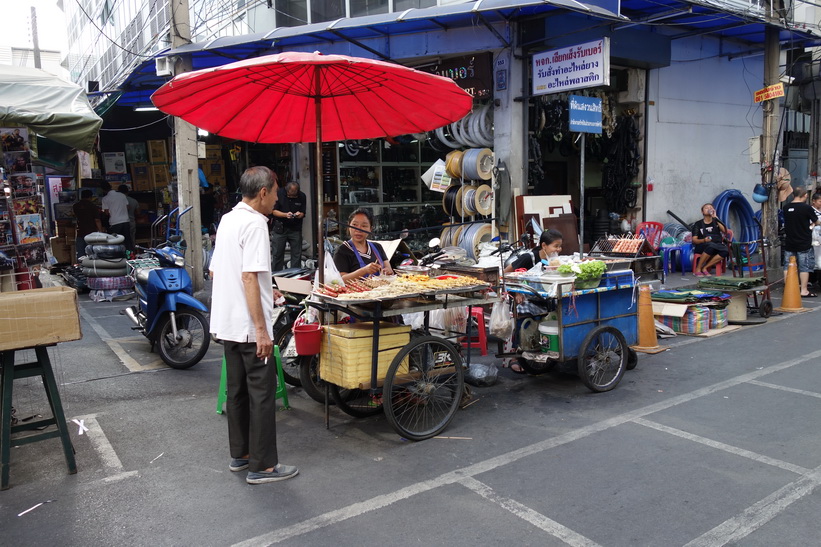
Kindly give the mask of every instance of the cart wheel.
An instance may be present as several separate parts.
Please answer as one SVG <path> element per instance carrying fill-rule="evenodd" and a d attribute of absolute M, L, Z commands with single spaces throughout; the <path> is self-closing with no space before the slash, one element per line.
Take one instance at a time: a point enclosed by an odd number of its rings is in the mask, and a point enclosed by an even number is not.
<path fill-rule="evenodd" d="M 767 318 L 771 316 L 773 310 L 773 306 L 771 301 L 767 299 L 763 299 L 760 304 L 759 309 L 759 314 L 761 318 Z"/>
<path fill-rule="evenodd" d="M 620 381 L 625 371 L 628 351 L 628 347 L 625 338 L 619 330 L 611 326 L 599 326 L 590 331 L 583 341 L 579 349 L 578 366 L 578 374 L 585 385 L 594 392 L 604 392 L 613 389 Z"/>
<path fill-rule="evenodd" d="M 461 359 L 457 350 L 451 343 L 441 338 L 429 336 L 413 340 L 398 353 L 388 369 L 383 388 L 384 411 L 389 422 L 400 435 L 410 440 L 419 441 L 433 437 L 445 429 L 452 419 L 459 406 L 464 386 L 464 372 Z"/>
<path fill-rule="evenodd" d="M 631 348 L 628 347 L 628 353 L 626 366 L 626 370 L 633 370 L 637 366 L 638 360 L 637 352 Z"/>
<path fill-rule="evenodd" d="M 299 375 L 301 386 L 307 395 L 317 402 L 325 404 L 325 382 L 319 376 L 319 355 L 311 356 L 300 356 L 298 361 Z M 335 404 L 332 399 L 329 404 Z"/>
<path fill-rule="evenodd" d="M 340 388 L 334 384 L 330 384 L 330 393 L 332 398 L 336 403 L 339 409 L 352 416 L 358 418 L 363 418 L 379 414 L 382 410 L 382 402 L 379 395 L 372 395 L 369 390 L 351 389 Z"/>
<path fill-rule="evenodd" d="M 539 375 L 547 372 L 554 368 L 556 361 L 550 360 L 543 362 L 528 360 L 522 357 L 517 357 L 518 363 L 526 373 L 533 375 Z"/>

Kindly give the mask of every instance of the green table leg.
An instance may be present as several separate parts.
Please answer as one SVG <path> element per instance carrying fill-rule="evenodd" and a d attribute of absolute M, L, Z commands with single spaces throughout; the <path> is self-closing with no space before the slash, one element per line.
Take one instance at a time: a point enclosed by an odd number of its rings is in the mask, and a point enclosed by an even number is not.
<path fill-rule="evenodd" d="M 216 411 L 217 414 L 223 414 L 223 406 L 227 400 L 227 380 L 226 361 L 224 356 L 221 365 L 221 374 L 218 395 Z"/>
<path fill-rule="evenodd" d="M 290 409 L 281 358 L 279 347 L 274 345 L 274 356 L 277 369 L 277 382 L 276 397 L 283 399 L 283 408 Z M 219 387 L 216 411 L 217 414 L 223 414 L 223 406 L 227 400 L 227 381 L 226 362 L 223 356 L 221 367 L 220 387 Z"/>

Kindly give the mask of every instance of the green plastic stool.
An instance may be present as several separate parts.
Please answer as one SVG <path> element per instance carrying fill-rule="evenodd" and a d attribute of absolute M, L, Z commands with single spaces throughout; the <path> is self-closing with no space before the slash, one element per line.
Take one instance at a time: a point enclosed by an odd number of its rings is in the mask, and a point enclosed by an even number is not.
<path fill-rule="evenodd" d="M 284 409 L 290 409 L 282 365 L 279 347 L 275 345 L 273 352 L 274 357 L 277 368 L 277 381 L 276 398 L 282 398 Z M 227 375 L 225 358 L 223 357 L 221 368 L 221 375 L 216 410 L 217 414 L 223 414 L 223 406 L 227 400 Z"/>

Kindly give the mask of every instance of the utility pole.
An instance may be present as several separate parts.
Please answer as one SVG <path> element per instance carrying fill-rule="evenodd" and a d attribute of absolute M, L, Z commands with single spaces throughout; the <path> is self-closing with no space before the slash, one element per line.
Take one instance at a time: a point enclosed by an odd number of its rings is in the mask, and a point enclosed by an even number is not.
<path fill-rule="evenodd" d="M 41 59 L 39 45 L 36 13 L 36 9 L 33 5 L 31 8 L 31 25 L 33 45 L 34 60 L 35 68 L 40 69 L 41 67 Z"/>
<path fill-rule="evenodd" d="M 187 245 L 187 253 L 192 269 L 191 276 L 195 293 L 203 289 L 203 257 L 197 147 L 197 134 L 195 126 L 176 116 L 174 122 L 176 171 L 177 175 L 179 212 L 189 207 L 193 208 L 180 219 L 180 227 L 183 231 Z M 188 0 L 171 0 L 172 13 L 171 20 L 171 30 L 172 48 L 178 48 L 191 42 L 189 6 Z M 176 58 L 174 65 L 174 75 L 192 71 L 191 56 L 185 55 Z"/>
<path fill-rule="evenodd" d="M 762 139 L 761 148 L 762 184 L 769 188 L 769 199 L 763 204 L 762 219 L 763 237 L 768 240 L 772 245 L 766 254 L 766 267 L 769 271 L 781 271 L 781 265 L 778 232 L 778 193 L 775 183 L 770 188 L 768 184 L 774 181 L 780 165 L 776 147 L 778 140 L 780 113 L 781 109 L 778 99 L 763 101 Z M 768 24 L 765 28 L 764 61 L 764 87 L 778 84 L 780 76 L 779 67 L 780 55 L 779 28 Z"/>

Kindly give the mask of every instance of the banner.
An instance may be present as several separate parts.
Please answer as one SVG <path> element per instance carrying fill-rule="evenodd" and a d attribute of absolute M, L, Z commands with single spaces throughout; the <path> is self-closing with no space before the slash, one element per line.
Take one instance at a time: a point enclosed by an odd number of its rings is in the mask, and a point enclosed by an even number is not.
<path fill-rule="evenodd" d="M 532 77 L 532 95 L 539 95 L 563 92 L 577 89 L 609 85 L 609 37 L 594 41 L 540 53 L 533 56 Z"/>

